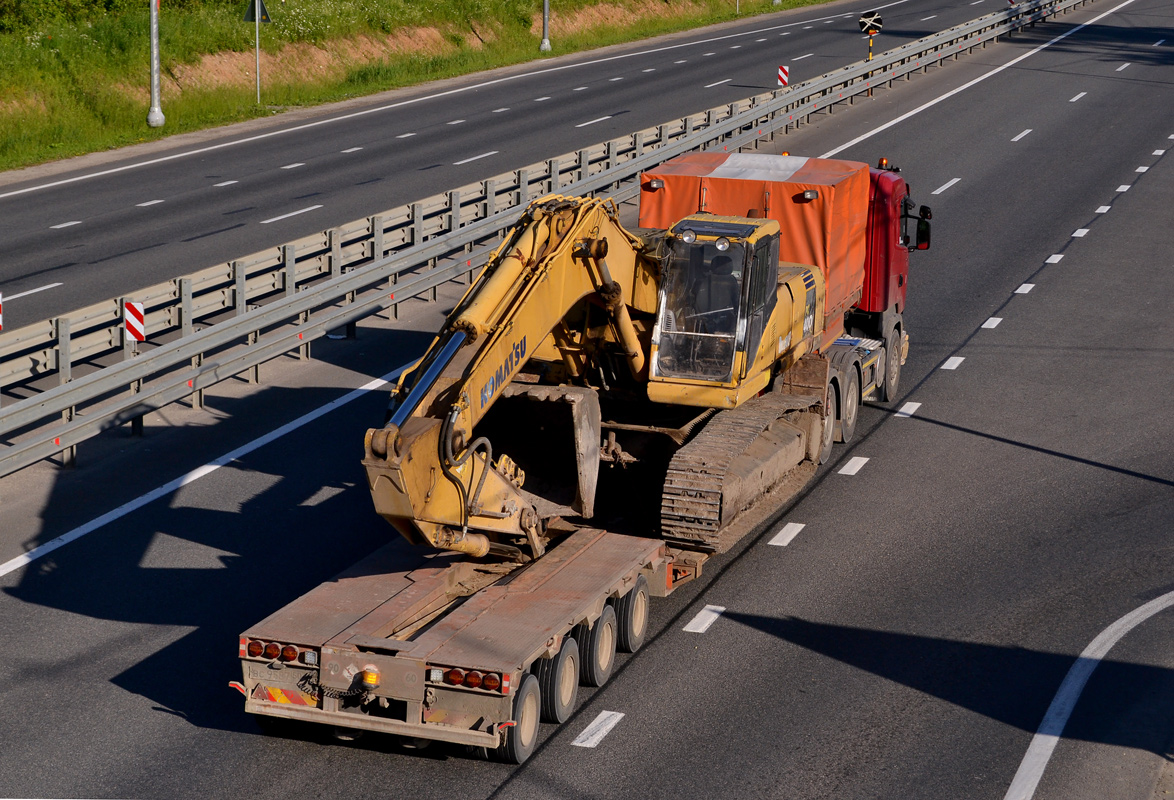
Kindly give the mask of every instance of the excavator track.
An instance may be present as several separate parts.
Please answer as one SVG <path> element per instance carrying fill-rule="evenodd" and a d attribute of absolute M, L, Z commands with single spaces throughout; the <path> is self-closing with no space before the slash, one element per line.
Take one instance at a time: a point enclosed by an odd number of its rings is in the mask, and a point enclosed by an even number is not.
<path fill-rule="evenodd" d="M 765 519 L 757 505 L 768 498 L 773 509 L 783 504 L 790 494 L 776 491 L 780 484 L 796 483 L 796 491 L 816 465 L 810 460 L 811 438 L 818 430 L 822 401 L 818 396 L 771 393 L 753 399 L 740 407 L 717 413 L 690 442 L 676 452 L 670 461 L 663 490 L 661 512 L 661 537 L 684 548 L 723 552 L 749 530 L 743 518 Z M 810 467 L 801 481 L 787 481 L 806 465 Z M 737 536 L 727 535 L 736 530 Z"/>

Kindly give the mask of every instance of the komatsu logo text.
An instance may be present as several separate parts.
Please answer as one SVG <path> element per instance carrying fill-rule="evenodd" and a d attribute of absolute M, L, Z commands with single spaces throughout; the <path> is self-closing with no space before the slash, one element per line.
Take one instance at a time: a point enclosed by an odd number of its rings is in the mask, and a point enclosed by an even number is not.
<path fill-rule="evenodd" d="M 524 335 L 519 341 L 514 343 L 510 351 L 504 360 L 498 367 L 495 373 L 483 386 L 480 393 L 481 408 L 485 407 L 500 388 L 510 381 L 510 376 L 515 369 L 524 362 L 526 354 L 526 339 Z"/>

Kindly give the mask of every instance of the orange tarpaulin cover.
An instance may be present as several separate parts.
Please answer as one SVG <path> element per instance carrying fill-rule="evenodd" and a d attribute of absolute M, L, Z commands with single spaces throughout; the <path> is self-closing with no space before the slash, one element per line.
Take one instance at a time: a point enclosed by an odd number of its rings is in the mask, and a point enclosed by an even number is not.
<path fill-rule="evenodd" d="M 703 211 L 718 215 L 761 216 L 777 220 L 781 228 L 779 260 L 817 266 L 825 274 L 828 296 L 825 304 L 828 334 L 840 335 L 843 313 L 859 298 L 864 278 L 869 182 L 869 166 L 860 162 L 759 154 L 696 153 L 680 156 L 641 176 L 639 226 L 666 230 L 688 215 Z M 812 188 L 818 192 L 817 199 L 803 200 L 803 192 Z M 652 179 L 663 181 L 663 188 L 651 189 Z"/>

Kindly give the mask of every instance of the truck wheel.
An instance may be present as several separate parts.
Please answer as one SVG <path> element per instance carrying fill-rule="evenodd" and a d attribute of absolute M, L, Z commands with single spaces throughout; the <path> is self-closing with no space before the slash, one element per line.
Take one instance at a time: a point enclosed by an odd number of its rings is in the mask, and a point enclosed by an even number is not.
<path fill-rule="evenodd" d="M 580 658 L 578 646 L 574 638 L 566 636 L 559 653 L 552 658 L 535 660 L 532 670 L 541 691 L 541 718 L 543 722 L 556 723 L 566 722 L 573 710 L 577 696 L 580 671 Z"/>
<path fill-rule="evenodd" d="M 840 420 L 837 426 L 837 441 L 848 443 L 853 439 L 857 421 L 859 406 L 859 379 L 855 366 L 851 365 L 848 369 L 849 374 L 846 389 L 842 392 L 841 401 Z"/>
<path fill-rule="evenodd" d="M 647 579 L 641 574 L 637 579 L 635 586 L 626 594 L 616 601 L 615 606 L 617 621 L 617 644 L 620 652 L 635 653 L 643 644 L 647 633 L 648 621 L 648 601 L 649 595 Z"/>
<path fill-rule="evenodd" d="M 879 399 L 883 402 L 893 402 L 897 397 L 901 368 L 901 360 L 900 355 L 902 336 L 899 328 L 893 327 L 884 341 L 886 354 L 884 382 L 879 391 Z"/>
<path fill-rule="evenodd" d="M 600 687 L 609 679 L 614 666 L 617 642 L 617 619 L 615 611 L 611 605 L 605 604 L 601 615 L 592 628 L 582 625 L 576 638 L 581 644 L 580 648 L 582 660 L 580 679 L 585 686 Z"/>
<path fill-rule="evenodd" d="M 538 679 L 533 675 L 525 675 L 514 698 L 513 717 L 516 724 L 506 729 L 504 742 L 498 747 L 497 754 L 503 762 L 521 765 L 525 762 L 536 749 L 542 701 L 542 694 Z"/>
<path fill-rule="evenodd" d="M 838 412 L 838 406 L 836 394 L 836 387 L 835 383 L 829 383 L 827 390 L 825 414 L 822 430 L 822 438 L 819 459 L 820 464 L 826 463 L 831 457 Z"/>

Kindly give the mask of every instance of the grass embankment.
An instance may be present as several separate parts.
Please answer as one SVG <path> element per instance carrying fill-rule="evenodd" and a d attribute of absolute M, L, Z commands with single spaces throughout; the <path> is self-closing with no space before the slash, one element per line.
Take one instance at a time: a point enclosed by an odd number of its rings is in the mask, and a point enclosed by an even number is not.
<path fill-rule="evenodd" d="M 542 0 L 265 0 L 273 23 L 262 26 L 262 106 L 256 105 L 252 56 L 254 25 L 242 21 L 245 0 L 164 0 L 160 16 L 164 128 L 151 130 L 144 122 L 149 105 L 149 5 L 143 0 L 0 0 L 0 169 L 9 169 L 274 113 L 282 109 L 326 102 L 536 59 L 540 36 Z M 736 17 L 733 0 L 554 0 L 551 27 L 553 56 L 729 20 Z M 741 0 L 741 16 L 822 2 L 818 0 L 785 0 L 781 7 L 768 0 Z"/>

